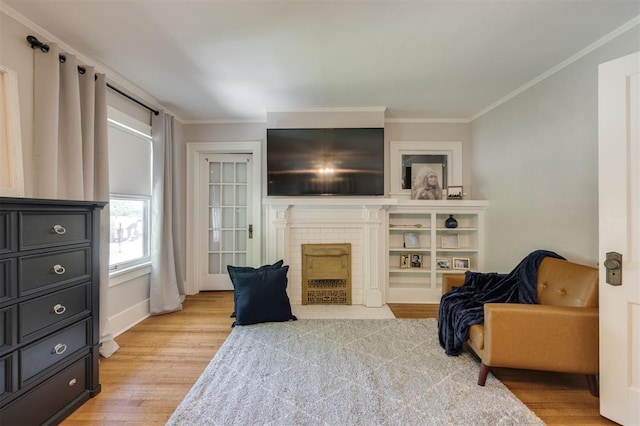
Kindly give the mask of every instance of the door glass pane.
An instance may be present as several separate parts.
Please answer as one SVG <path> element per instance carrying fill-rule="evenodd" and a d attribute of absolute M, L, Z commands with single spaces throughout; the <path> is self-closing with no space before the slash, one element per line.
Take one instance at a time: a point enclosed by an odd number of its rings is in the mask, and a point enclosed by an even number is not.
<path fill-rule="evenodd" d="M 221 231 L 222 233 L 222 250 L 225 251 L 233 251 L 234 249 L 234 231 L 230 231 L 226 230 L 225 231 Z"/>
<path fill-rule="evenodd" d="M 231 185 L 225 185 L 222 190 L 223 192 L 222 198 L 222 202 L 224 206 L 233 206 L 234 204 L 234 187 Z"/>
<path fill-rule="evenodd" d="M 210 185 L 209 202 L 211 206 L 220 206 L 221 204 L 221 186 L 219 185 Z"/>
<path fill-rule="evenodd" d="M 246 265 L 246 254 L 244 253 L 239 253 L 235 255 L 236 260 L 236 264 L 239 265 Z"/>
<path fill-rule="evenodd" d="M 233 216 L 234 210 L 233 208 L 223 208 L 222 211 L 222 228 L 227 229 L 233 229 L 234 227 L 234 220 Z"/>
<path fill-rule="evenodd" d="M 247 187 L 244 185 L 240 185 L 236 186 L 236 205 L 241 206 L 246 206 L 247 204 Z"/>
<path fill-rule="evenodd" d="M 245 163 L 237 163 L 236 168 L 236 182 L 239 183 L 246 183 L 247 181 L 247 164 Z"/>
<path fill-rule="evenodd" d="M 225 183 L 234 183 L 234 174 L 235 164 L 233 163 L 223 163 L 222 168 L 222 182 Z"/>
<path fill-rule="evenodd" d="M 236 251 L 246 251 L 247 232 L 245 231 L 236 231 Z"/>
<path fill-rule="evenodd" d="M 209 266 L 208 270 L 210 274 L 217 274 L 221 273 L 220 260 L 220 255 L 216 253 L 212 253 L 214 254 L 209 254 Z"/>
<path fill-rule="evenodd" d="M 221 247 L 220 234 L 221 231 L 217 230 L 211 230 L 213 231 L 209 231 L 209 251 L 213 252 L 220 251 Z"/>
<path fill-rule="evenodd" d="M 236 210 L 236 228 L 245 229 L 247 228 L 246 218 L 247 216 L 246 208 L 240 207 L 239 206 Z"/>
<path fill-rule="evenodd" d="M 220 183 L 220 163 L 213 162 L 209 162 L 209 179 L 211 183 Z"/>
<path fill-rule="evenodd" d="M 243 264 L 234 263 L 234 255 L 231 253 L 224 253 L 226 254 L 222 254 L 222 265 L 221 265 L 224 271 L 226 271 L 227 265 L 237 266 L 240 265 L 245 265 Z"/>
<path fill-rule="evenodd" d="M 221 208 L 217 207 L 215 208 L 210 208 L 209 223 L 209 228 L 212 229 L 217 229 L 221 228 Z"/>

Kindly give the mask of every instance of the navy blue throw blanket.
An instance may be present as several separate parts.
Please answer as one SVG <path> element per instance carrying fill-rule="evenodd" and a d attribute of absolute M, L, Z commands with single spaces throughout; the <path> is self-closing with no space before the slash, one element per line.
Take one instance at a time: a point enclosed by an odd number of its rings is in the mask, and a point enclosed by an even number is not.
<path fill-rule="evenodd" d="M 442 296 L 440 301 L 438 327 L 439 331 L 439 340 L 447 355 L 456 356 L 462 352 L 464 343 L 469 339 L 469 328 L 472 324 L 484 324 L 484 303 L 516 303 L 535 304 L 537 300 L 536 290 L 537 280 L 537 270 L 540 263 L 546 256 L 565 260 L 565 258 L 553 252 L 542 250 L 537 250 L 526 256 L 509 274 L 466 272 L 463 287 L 454 288 L 448 293 Z"/>

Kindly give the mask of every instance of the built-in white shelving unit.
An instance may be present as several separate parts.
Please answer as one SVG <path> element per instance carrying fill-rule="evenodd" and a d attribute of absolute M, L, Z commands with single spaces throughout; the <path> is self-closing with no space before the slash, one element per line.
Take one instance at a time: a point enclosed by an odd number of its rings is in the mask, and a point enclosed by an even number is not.
<path fill-rule="evenodd" d="M 440 299 L 443 274 L 462 274 L 468 269 L 482 272 L 484 264 L 484 214 L 488 205 L 488 201 L 468 200 L 444 201 L 398 200 L 398 204 L 390 206 L 388 210 L 387 268 L 388 273 L 386 299 L 387 303 L 438 303 Z M 447 228 L 444 221 L 452 214 L 459 224 L 456 228 Z M 412 246 L 411 242 L 416 242 L 417 246 Z M 408 262 L 402 262 L 403 256 Z"/>

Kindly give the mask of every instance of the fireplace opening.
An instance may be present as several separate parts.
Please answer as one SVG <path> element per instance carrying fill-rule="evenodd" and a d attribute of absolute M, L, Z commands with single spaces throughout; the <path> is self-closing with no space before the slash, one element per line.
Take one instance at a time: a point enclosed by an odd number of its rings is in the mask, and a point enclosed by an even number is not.
<path fill-rule="evenodd" d="M 330 304 L 351 305 L 351 243 L 344 244 L 302 244 L 302 304 Z"/>

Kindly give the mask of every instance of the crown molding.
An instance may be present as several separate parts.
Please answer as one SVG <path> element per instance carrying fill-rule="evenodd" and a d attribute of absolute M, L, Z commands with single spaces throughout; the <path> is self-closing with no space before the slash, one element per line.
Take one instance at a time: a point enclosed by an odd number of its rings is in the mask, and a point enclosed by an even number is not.
<path fill-rule="evenodd" d="M 640 24 L 640 14 L 603 37 L 599 39 L 563 61 L 507 95 L 482 110 L 475 115 L 469 118 L 469 123 L 479 118 L 522 93 L 542 81 L 565 68 L 619 36 L 625 32 Z"/>
<path fill-rule="evenodd" d="M 471 119 L 461 118 L 386 118 L 385 123 L 415 124 L 467 124 L 471 122 Z"/>
<path fill-rule="evenodd" d="M 273 113 L 329 113 L 336 112 L 345 113 L 352 112 L 356 113 L 363 112 L 386 112 L 387 108 L 385 107 L 313 107 L 311 108 L 265 108 L 266 114 Z"/>
<path fill-rule="evenodd" d="M 214 124 L 222 125 L 229 124 L 265 124 L 268 122 L 265 120 L 253 119 L 213 119 L 209 120 L 184 120 L 180 122 L 183 124 L 194 125 L 203 124 L 201 125 Z"/>

